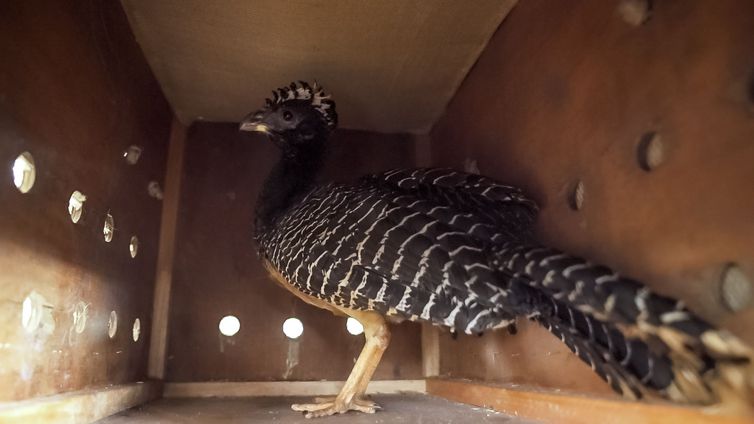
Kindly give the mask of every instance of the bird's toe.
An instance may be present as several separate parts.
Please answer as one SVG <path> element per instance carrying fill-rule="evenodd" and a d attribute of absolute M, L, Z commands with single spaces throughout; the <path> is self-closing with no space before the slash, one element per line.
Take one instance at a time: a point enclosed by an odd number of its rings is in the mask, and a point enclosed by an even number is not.
<path fill-rule="evenodd" d="M 370 400 L 362 398 L 355 398 L 348 402 L 340 401 L 336 398 L 328 397 L 330 398 L 315 398 L 315 403 L 303 404 L 294 404 L 291 406 L 292 410 L 306 413 L 305 418 L 315 418 L 328 416 L 336 414 L 341 414 L 352 410 L 353 411 L 372 414 L 381 408 L 378 404 Z"/>

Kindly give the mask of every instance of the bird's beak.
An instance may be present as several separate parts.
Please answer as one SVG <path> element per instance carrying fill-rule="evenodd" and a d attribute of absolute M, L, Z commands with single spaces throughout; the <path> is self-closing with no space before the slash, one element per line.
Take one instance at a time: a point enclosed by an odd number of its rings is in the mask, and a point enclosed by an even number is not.
<path fill-rule="evenodd" d="M 256 122 L 247 122 L 243 121 L 239 126 L 239 130 L 244 131 L 255 132 L 268 133 L 271 131 L 267 125 Z"/>
<path fill-rule="evenodd" d="M 242 131 L 259 132 L 266 134 L 270 134 L 270 129 L 267 125 L 262 123 L 262 116 L 260 116 L 260 111 L 255 113 L 250 113 L 247 117 L 243 119 L 238 127 L 238 129 Z"/>

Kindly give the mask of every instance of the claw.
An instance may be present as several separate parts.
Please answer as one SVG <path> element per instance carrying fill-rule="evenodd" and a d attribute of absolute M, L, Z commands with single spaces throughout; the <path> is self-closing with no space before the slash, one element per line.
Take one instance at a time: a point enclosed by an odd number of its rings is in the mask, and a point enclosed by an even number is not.
<path fill-rule="evenodd" d="M 342 414 L 350 410 L 372 414 L 379 410 L 380 406 L 371 400 L 360 398 L 355 398 L 348 402 L 340 400 L 336 397 L 328 397 L 324 398 L 315 398 L 314 403 L 308 404 L 294 404 L 290 407 L 295 411 L 306 412 L 305 418 L 314 418 L 328 416 L 336 414 Z"/>

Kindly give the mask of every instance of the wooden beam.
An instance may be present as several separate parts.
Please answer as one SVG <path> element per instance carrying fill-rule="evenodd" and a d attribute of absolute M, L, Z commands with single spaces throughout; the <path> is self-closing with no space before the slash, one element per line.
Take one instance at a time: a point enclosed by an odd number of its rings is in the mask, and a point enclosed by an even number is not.
<path fill-rule="evenodd" d="M 440 369 L 440 354 L 439 329 L 433 325 L 424 323 L 426 324 L 422 324 L 421 336 L 422 358 L 423 377 L 435 377 L 439 375 Z"/>
<path fill-rule="evenodd" d="M 167 162 L 158 254 L 155 281 L 150 349 L 149 353 L 148 376 L 155 379 L 164 379 L 168 334 L 169 307 L 174 257 L 176 228 L 180 194 L 180 186 L 184 153 L 186 133 L 186 127 L 174 118 L 171 129 Z"/>
<path fill-rule="evenodd" d="M 15 402 L 4 403 L 0 405 L 0 424 L 33 423 L 54 423 L 58 424 L 77 423 L 90 423 L 114 414 L 126 409 L 154 400 L 160 396 L 161 382 L 140 382 L 95 389 L 91 389 L 38 398 Z"/>
<path fill-rule="evenodd" d="M 239 397 L 262 396 L 316 396 L 337 394 L 343 385 L 344 381 L 273 381 L 271 382 L 199 382 L 177 383 L 166 383 L 164 393 L 165 398 L 186 397 Z M 367 394 L 393 394 L 403 392 L 425 392 L 425 380 L 377 380 L 370 383 L 367 390 Z"/>
<path fill-rule="evenodd" d="M 573 423 L 598 422 L 604 424 L 628 424 L 641 423 L 654 424 L 673 423 L 694 424 L 698 423 L 733 424 L 752 423 L 752 418 L 739 415 L 730 415 L 708 409 L 685 407 L 662 403 L 633 402 L 620 399 L 597 398 L 584 396 L 557 394 L 543 391 L 528 391 L 468 381 L 440 379 L 427 379 L 427 393 L 454 401 L 492 409 L 514 416 L 540 421 L 566 424 Z"/>

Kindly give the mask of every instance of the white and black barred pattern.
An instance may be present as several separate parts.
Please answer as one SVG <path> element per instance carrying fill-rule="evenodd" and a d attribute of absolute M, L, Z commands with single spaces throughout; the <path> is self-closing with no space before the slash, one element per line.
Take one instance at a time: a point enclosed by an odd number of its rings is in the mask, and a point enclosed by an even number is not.
<path fill-rule="evenodd" d="M 266 255 L 287 280 L 305 293 L 348 308 L 374 310 L 404 319 L 429 321 L 470 333 L 506 325 L 512 322 L 513 316 L 505 310 L 500 299 L 507 294 L 496 282 L 504 277 L 490 267 L 489 245 L 529 236 L 528 229 L 536 213 L 536 206 L 515 188 L 494 183 L 486 178 L 445 170 L 429 170 L 393 171 L 364 178 L 356 185 L 333 184 L 315 189 L 276 224 L 274 233 L 262 234 L 259 241 Z M 420 185 L 432 190 L 419 199 L 415 193 Z"/>
<path fill-rule="evenodd" d="M 710 384 L 720 366 L 748 361 L 749 352 L 733 338 L 697 318 L 679 302 L 649 292 L 642 284 L 622 277 L 608 268 L 536 244 L 531 232 L 538 208 L 517 189 L 481 176 L 445 169 L 409 169 L 368 176 L 353 184 L 332 184 L 315 188 L 277 220 L 270 229 L 256 237 L 264 255 L 297 290 L 336 305 L 358 310 L 371 310 L 402 319 L 427 321 L 471 334 L 510 325 L 518 315 L 533 319 L 555 334 L 617 391 L 636 398 L 653 391 L 676 400 L 711 402 L 717 398 Z"/>

